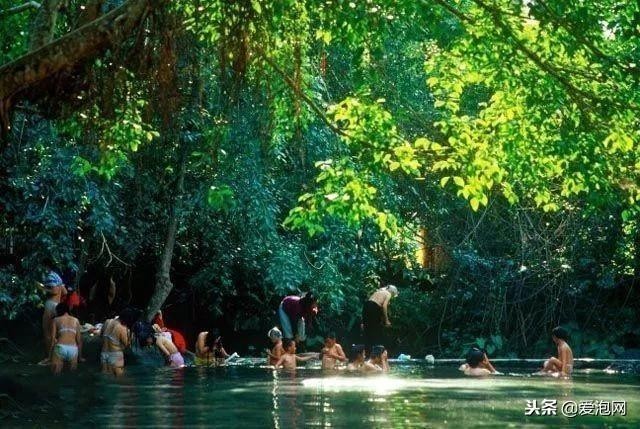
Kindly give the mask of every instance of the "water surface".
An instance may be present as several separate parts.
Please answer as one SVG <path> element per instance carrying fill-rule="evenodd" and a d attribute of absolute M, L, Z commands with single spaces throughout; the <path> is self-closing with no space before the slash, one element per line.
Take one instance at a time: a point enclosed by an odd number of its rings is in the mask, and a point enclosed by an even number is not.
<path fill-rule="evenodd" d="M 244 364 L 217 368 L 186 368 L 179 370 L 138 366 L 128 368 L 125 376 L 118 380 L 97 373 L 94 367 L 88 364 L 72 377 L 54 378 L 43 368 L 31 366 L 14 371 L 19 381 L 46 396 L 47 406 L 43 406 L 42 412 L 22 420 L 9 418 L 4 421 L 11 427 L 218 427 L 260 428 L 333 427 L 344 428 L 433 427 L 640 427 L 640 378 L 637 374 L 608 373 L 600 369 L 582 369 L 570 381 L 531 376 L 534 366 L 521 362 L 509 367 L 502 361 L 498 368 L 506 374 L 481 379 L 464 377 L 453 362 L 436 362 L 435 367 L 418 362 L 404 364 L 394 363 L 390 374 L 363 376 L 340 371 L 328 373 L 316 368 L 300 369 L 294 372 L 274 371 L 245 360 Z M 562 417 L 560 407 L 566 401 L 626 401 L 626 416 L 579 415 L 573 418 Z M 524 416 L 528 399 L 541 403 L 543 399 L 557 400 L 558 410 L 555 416 Z"/>

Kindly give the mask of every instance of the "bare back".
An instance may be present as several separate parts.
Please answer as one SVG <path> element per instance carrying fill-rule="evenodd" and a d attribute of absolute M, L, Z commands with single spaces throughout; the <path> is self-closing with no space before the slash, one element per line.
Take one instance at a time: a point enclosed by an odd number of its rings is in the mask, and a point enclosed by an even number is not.
<path fill-rule="evenodd" d="M 391 293 L 386 289 L 382 288 L 377 290 L 370 296 L 369 300 L 374 302 L 378 304 L 378 305 L 382 307 L 385 303 L 389 301 L 391 297 Z"/>
<path fill-rule="evenodd" d="M 77 345 L 78 341 L 77 340 L 80 333 L 80 325 L 78 319 L 67 314 L 55 318 L 54 321 L 56 337 L 56 343 L 67 345 Z"/>

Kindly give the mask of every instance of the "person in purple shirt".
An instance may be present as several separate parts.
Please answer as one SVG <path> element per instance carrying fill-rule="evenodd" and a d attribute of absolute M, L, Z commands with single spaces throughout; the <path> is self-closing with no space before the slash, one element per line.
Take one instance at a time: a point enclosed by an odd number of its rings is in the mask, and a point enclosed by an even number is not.
<path fill-rule="evenodd" d="M 318 311 L 317 299 L 312 292 L 307 292 L 302 297 L 294 295 L 287 296 L 281 301 L 278 312 L 284 338 L 295 339 L 296 342 L 306 341 L 306 327 L 309 327 Z"/>

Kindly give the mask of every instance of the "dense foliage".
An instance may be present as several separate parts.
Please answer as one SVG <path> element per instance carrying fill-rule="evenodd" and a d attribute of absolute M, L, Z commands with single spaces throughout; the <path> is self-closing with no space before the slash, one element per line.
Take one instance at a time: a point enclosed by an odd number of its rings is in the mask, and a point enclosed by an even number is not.
<path fill-rule="evenodd" d="M 10 108 L 10 126 L 4 129 L 0 173 L 0 317 L 13 318 L 41 300 L 35 289 L 44 257 L 53 255 L 62 270 L 75 269 L 84 295 L 99 278 L 115 276 L 123 299 L 153 312 L 166 301 L 168 318 L 198 329 L 214 322 L 235 332 L 263 331 L 273 323 L 278 300 L 285 294 L 313 288 L 322 302 L 317 334 L 332 329 L 354 339 L 358 334 L 361 303 L 375 286 L 372 274 L 401 287 L 401 295 L 391 304 L 393 350 L 458 355 L 474 341 L 498 356 L 550 352 L 549 330 L 559 322 L 571 329 L 577 355 L 609 356 L 631 346 L 640 333 L 638 319 L 640 264 L 640 129 L 637 118 L 640 53 L 638 4 L 630 2 L 570 2 L 475 0 L 260 1 L 43 1 L 41 6 L 10 12 L 22 1 L 0 0 L 0 64 L 48 54 L 35 52 L 42 37 L 53 45 L 84 23 L 92 9 L 99 20 L 133 4 L 149 3 L 131 34 L 115 45 L 101 44 L 91 56 L 68 60 L 67 68 L 26 89 L 21 87 L 2 103 Z M 56 16 L 46 33 L 45 17 Z"/>

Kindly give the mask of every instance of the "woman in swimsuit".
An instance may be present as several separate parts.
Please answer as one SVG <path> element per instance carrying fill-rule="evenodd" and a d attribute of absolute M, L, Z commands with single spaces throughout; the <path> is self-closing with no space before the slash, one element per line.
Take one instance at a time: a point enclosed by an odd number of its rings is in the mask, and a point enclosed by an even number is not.
<path fill-rule="evenodd" d="M 103 339 L 103 343 L 101 355 L 102 373 L 111 373 L 117 376 L 123 375 L 124 365 L 124 349 L 130 345 L 130 330 L 136 320 L 136 313 L 131 309 L 124 309 L 117 318 L 107 320 L 102 327 L 101 335 Z"/>
<path fill-rule="evenodd" d="M 70 371 L 77 368 L 78 359 L 81 359 L 82 341 L 80 326 L 78 319 L 70 315 L 68 305 L 64 303 L 61 303 L 56 305 L 56 316 L 53 321 L 51 331 L 51 337 L 53 341 L 50 353 L 51 369 L 54 374 L 59 374 L 63 369 L 65 362 L 69 364 Z"/>

